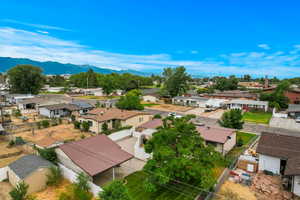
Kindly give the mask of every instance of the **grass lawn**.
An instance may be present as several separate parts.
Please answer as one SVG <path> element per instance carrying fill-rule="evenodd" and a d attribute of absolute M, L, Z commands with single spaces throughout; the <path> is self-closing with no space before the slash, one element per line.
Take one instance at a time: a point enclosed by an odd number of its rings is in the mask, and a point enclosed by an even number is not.
<path fill-rule="evenodd" d="M 243 120 L 247 122 L 257 123 L 268 124 L 269 124 L 269 122 L 272 116 L 272 113 L 266 112 L 245 112 L 243 115 Z"/>
<path fill-rule="evenodd" d="M 237 141 L 242 138 L 243 144 L 242 146 L 236 146 L 226 155 L 226 159 L 230 162 L 234 161 L 242 152 L 246 150 L 250 144 L 254 139 L 254 138 L 258 137 L 257 135 L 250 133 L 245 132 L 237 131 L 236 137 L 237 135 L 236 141 Z"/>
<path fill-rule="evenodd" d="M 182 184 L 170 184 L 163 189 L 154 193 L 150 193 L 145 191 L 142 184 L 148 175 L 144 172 L 140 171 L 132 174 L 126 177 L 127 183 L 126 185 L 133 200 L 193 200 L 200 192 L 199 190 Z"/>

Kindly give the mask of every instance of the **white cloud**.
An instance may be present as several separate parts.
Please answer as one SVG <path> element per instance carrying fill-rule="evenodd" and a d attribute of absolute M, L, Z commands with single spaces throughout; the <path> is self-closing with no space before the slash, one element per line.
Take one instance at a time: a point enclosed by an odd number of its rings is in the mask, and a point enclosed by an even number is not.
<path fill-rule="evenodd" d="M 37 30 L 38 33 L 46 34 L 50 34 L 49 33 L 48 31 Z"/>
<path fill-rule="evenodd" d="M 113 69 L 133 69 L 137 70 L 159 72 L 165 67 L 173 67 L 181 65 L 186 66 L 189 72 L 196 74 L 224 75 L 233 74 L 239 75 L 250 74 L 260 76 L 268 75 L 271 76 L 300 76 L 300 71 L 298 66 L 300 65 L 300 51 L 293 54 L 280 51 L 274 52 L 237 52 L 203 60 L 174 60 L 170 54 L 164 54 L 142 55 L 114 53 L 95 49 L 81 44 L 75 41 L 64 40 L 50 35 L 38 32 L 34 32 L 7 27 L 0 27 L 0 56 L 20 58 L 27 58 L 40 61 L 55 61 L 63 63 L 70 63 L 82 65 L 86 64 Z M 292 51 L 296 51 L 298 47 L 294 47 Z"/>
<path fill-rule="evenodd" d="M 266 50 L 270 50 L 272 48 L 267 44 L 259 44 L 258 47 L 259 47 Z"/>
<path fill-rule="evenodd" d="M 24 22 L 19 21 L 10 19 L 2 19 L 1 21 L 9 23 L 17 24 L 31 27 L 42 29 L 50 30 L 67 31 L 72 31 L 72 30 L 56 26 L 44 25 L 40 24 L 36 24 Z"/>

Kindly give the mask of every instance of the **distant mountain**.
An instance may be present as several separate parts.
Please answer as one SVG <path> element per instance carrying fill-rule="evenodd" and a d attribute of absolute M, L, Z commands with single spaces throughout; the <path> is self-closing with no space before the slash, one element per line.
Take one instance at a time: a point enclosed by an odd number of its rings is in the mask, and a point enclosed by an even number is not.
<path fill-rule="evenodd" d="M 45 62 L 35 61 L 30 59 L 22 58 L 0 57 L 0 72 L 5 72 L 11 68 L 17 65 L 22 64 L 29 64 L 35 66 L 41 67 L 42 68 L 44 73 L 47 74 L 73 74 L 82 72 L 86 72 L 88 69 L 92 69 L 96 72 L 104 74 L 115 73 L 130 73 L 143 76 L 150 75 L 146 73 L 133 70 L 119 70 L 121 71 L 104 68 L 100 68 L 95 66 L 89 65 L 62 64 L 64 63 L 62 63 L 49 61 Z"/>

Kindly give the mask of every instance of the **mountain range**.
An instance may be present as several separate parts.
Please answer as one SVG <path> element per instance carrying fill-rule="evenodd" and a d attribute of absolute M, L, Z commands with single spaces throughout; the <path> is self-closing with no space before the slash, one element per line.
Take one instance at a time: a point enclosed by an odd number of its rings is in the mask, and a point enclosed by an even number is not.
<path fill-rule="evenodd" d="M 43 73 L 46 74 L 73 74 L 83 72 L 85 72 L 91 69 L 96 72 L 104 74 L 117 73 L 128 73 L 145 76 L 150 75 L 146 73 L 133 70 L 114 70 L 106 68 L 102 68 L 90 65 L 77 65 L 68 63 L 66 64 L 50 61 L 42 62 L 24 58 L 22 58 L 0 57 L 0 72 L 5 72 L 11 68 L 17 65 L 23 64 L 27 64 L 39 67 L 43 69 Z"/>

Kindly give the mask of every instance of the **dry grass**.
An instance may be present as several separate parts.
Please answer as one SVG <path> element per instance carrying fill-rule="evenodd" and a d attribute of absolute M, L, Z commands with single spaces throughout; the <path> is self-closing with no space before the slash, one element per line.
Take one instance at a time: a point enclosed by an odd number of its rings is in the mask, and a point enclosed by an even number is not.
<path fill-rule="evenodd" d="M 20 150 L 14 147 L 12 147 L 8 148 L 8 142 L 4 141 L 1 141 L 0 139 L 0 156 L 5 154 L 9 154 L 13 153 L 20 152 Z"/>
<path fill-rule="evenodd" d="M 21 154 L 17 156 L 14 156 L 7 158 L 0 159 L 0 168 L 8 166 L 8 165 L 17 160 L 21 157 L 25 155 L 26 154 Z M 1 200 L 1 197 L 0 199 Z"/>
<path fill-rule="evenodd" d="M 221 200 L 222 198 L 222 194 L 226 193 L 226 191 L 231 191 L 233 193 L 237 194 L 241 199 L 250 200 L 257 200 L 257 198 L 255 196 L 254 192 L 251 191 L 249 187 L 241 185 L 241 184 L 234 183 L 230 181 L 226 181 L 222 186 L 220 191 L 218 193 Z M 222 199 L 226 199 L 225 197 Z"/>
<path fill-rule="evenodd" d="M 194 108 L 190 107 L 182 106 L 170 104 L 158 104 L 160 105 L 155 105 L 151 106 L 151 109 L 160 110 L 160 111 L 175 112 L 185 112 Z"/>
<path fill-rule="evenodd" d="M 28 141 L 33 142 L 31 143 L 36 143 L 43 139 L 48 138 L 53 138 L 58 141 L 75 140 L 80 140 L 83 134 L 85 137 L 89 137 L 92 135 L 89 133 L 81 132 L 80 130 L 74 129 L 73 124 L 60 124 L 62 125 L 53 126 L 48 128 L 35 130 L 33 136 L 32 131 L 27 131 L 15 134 L 14 136 L 19 136 Z"/>

